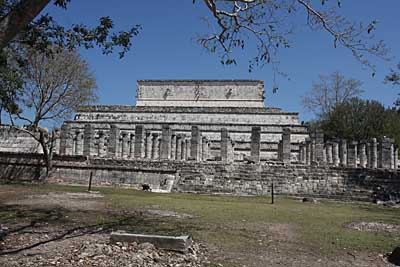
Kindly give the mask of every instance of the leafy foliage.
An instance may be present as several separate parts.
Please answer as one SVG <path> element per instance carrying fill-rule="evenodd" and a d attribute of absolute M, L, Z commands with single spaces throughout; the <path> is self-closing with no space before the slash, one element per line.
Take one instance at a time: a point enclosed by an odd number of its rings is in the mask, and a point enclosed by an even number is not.
<path fill-rule="evenodd" d="M 28 64 L 29 58 L 23 58 L 27 54 L 17 52 L 23 47 L 31 52 L 35 51 L 40 54 L 44 53 L 49 55 L 57 50 L 61 51 L 67 49 L 72 51 L 79 47 L 90 48 L 97 47 L 101 49 L 104 54 L 109 54 L 117 50 L 120 58 L 124 57 L 132 45 L 132 38 L 138 34 L 140 29 L 140 25 L 136 25 L 127 31 L 113 32 L 114 24 L 110 17 L 103 17 L 99 19 L 99 25 L 94 27 L 89 27 L 82 24 L 75 24 L 70 27 L 65 27 L 57 23 L 52 16 L 48 14 L 44 14 L 35 19 L 30 20 L 25 16 L 30 16 L 34 19 L 35 12 L 40 12 L 41 8 L 34 10 L 29 10 L 40 4 L 43 9 L 51 0 L 36 1 L 36 6 L 27 0 L 0 0 L 0 30 L 4 32 L 10 31 L 9 36 L 0 36 L 5 38 L 7 43 L 7 47 L 0 50 L 0 116 L 2 111 L 5 111 L 12 115 L 21 113 L 19 105 L 21 95 L 22 79 L 18 71 L 31 65 Z M 67 10 L 70 0 L 54 0 L 53 4 Z M 9 19 L 19 20 L 23 21 L 28 20 L 26 26 L 16 29 L 19 24 L 14 23 Z M 12 36 L 11 41 L 7 42 L 10 36 Z M 12 64 L 9 62 L 12 57 Z"/>
<path fill-rule="evenodd" d="M 131 39 L 138 34 L 141 27 L 140 25 L 135 25 L 126 31 L 113 32 L 114 25 L 113 20 L 109 17 L 100 17 L 98 26 L 91 28 L 82 24 L 74 24 L 69 28 L 63 26 L 57 23 L 52 16 L 48 14 L 44 14 L 29 23 L 12 41 L 12 42 L 30 46 L 35 49 L 43 50 L 47 48 L 55 45 L 69 49 L 73 49 L 79 47 L 92 48 L 96 46 L 103 50 L 104 55 L 113 52 L 117 47 L 119 50 L 119 56 L 122 58 L 130 48 L 132 44 Z M 18 9 L 22 1 L 8 0 L 0 0 L 0 20 L 4 19 L 10 12 Z M 64 9 L 66 9 L 70 0 L 55 0 L 54 4 Z"/>
<path fill-rule="evenodd" d="M 382 104 L 377 101 L 371 100 L 365 100 L 358 98 L 352 98 L 338 105 L 330 112 L 324 115 L 318 122 L 319 127 L 323 130 L 327 139 L 342 138 L 350 140 L 365 140 L 375 137 L 379 138 L 385 136 L 394 138 L 397 144 L 400 144 L 400 134 L 398 130 L 400 127 L 400 114 L 397 110 L 390 108 L 385 108 Z"/>

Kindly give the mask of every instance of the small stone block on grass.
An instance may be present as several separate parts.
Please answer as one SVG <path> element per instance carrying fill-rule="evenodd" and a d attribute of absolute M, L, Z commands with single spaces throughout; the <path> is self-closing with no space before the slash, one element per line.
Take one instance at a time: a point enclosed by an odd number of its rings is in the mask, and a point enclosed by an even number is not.
<path fill-rule="evenodd" d="M 188 249 L 192 242 L 191 236 L 168 236 L 154 235 L 134 234 L 121 231 L 116 232 L 112 232 L 110 238 L 111 243 L 122 242 L 126 242 L 130 243 L 134 242 L 139 243 L 147 243 L 145 242 L 151 243 L 156 247 L 160 249 L 170 250 L 185 253 L 189 250 Z"/>

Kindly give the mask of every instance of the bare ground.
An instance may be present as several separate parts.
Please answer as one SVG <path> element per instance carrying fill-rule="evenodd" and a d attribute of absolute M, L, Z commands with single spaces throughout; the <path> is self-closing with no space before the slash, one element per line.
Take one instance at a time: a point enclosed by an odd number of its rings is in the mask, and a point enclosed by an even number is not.
<path fill-rule="evenodd" d="M 387 262 L 384 254 L 363 252 L 355 254 L 346 252 L 333 256 L 325 256 L 317 250 L 313 251 L 305 247 L 297 234 L 297 230 L 294 224 L 271 223 L 265 224 L 246 224 L 246 227 L 237 223 L 212 224 L 203 226 L 215 232 L 226 232 L 226 235 L 240 235 L 239 240 L 258 236 L 257 240 L 250 240 L 255 244 L 249 247 L 236 244 L 231 247 L 224 244 L 224 240 L 213 241 L 202 240 L 201 244 L 197 242 L 189 255 L 158 250 L 150 245 L 126 244 L 110 245 L 108 241 L 110 231 L 119 229 L 127 223 L 139 225 L 163 217 L 172 217 L 176 219 L 190 218 L 196 220 L 191 214 L 180 214 L 174 211 L 161 211 L 152 206 L 147 210 L 116 210 L 109 207 L 101 194 L 52 192 L 48 193 L 31 192 L 29 189 L 17 188 L 13 191 L 0 189 L 1 217 L 0 223 L 9 228 L 10 232 L 0 244 L 0 266 L 166 266 L 312 266 L 394 266 Z M 371 228 L 359 223 L 351 226 L 363 230 Z M 147 221 L 143 222 L 143 217 L 147 217 Z"/>

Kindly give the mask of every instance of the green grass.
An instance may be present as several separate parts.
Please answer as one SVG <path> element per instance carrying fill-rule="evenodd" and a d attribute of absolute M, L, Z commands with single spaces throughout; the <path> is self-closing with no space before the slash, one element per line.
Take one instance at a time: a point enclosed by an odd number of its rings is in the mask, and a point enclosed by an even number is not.
<path fill-rule="evenodd" d="M 149 217 L 126 226 L 127 230 L 138 232 L 173 234 L 190 234 L 196 239 L 234 251 L 240 251 L 244 249 L 255 251 L 262 249 L 271 245 L 271 233 L 266 232 L 268 225 L 278 224 L 289 225 L 292 230 L 293 234 L 286 242 L 300 245 L 305 248 L 326 255 L 338 254 L 347 251 L 388 252 L 400 243 L 400 234 L 391 234 L 380 232 L 362 232 L 345 228 L 347 223 L 361 221 L 400 224 L 400 210 L 366 203 L 346 203 L 323 200 L 317 204 L 303 203 L 297 199 L 281 197 L 276 198 L 275 204 L 271 206 L 269 197 L 243 197 L 208 195 L 184 194 L 160 194 L 120 188 L 93 188 L 105 195 L 104 200 L 109 208 L 117 210 L 154 209 L 173 211 L 192 215 L 196 218 L 179 219 L 168 217 L 156 219 Z M 43 186 L 25 187 L 35 192 L 49 192 L 53 191 L 72 192 L 82 192 L 87 191 L 85 187 L 47 185 Z M 97 214 L 99 220 L 105 220 L 104 214 Z M 4 219 L 5 214 L 0 215 L 0 220 Z"/>

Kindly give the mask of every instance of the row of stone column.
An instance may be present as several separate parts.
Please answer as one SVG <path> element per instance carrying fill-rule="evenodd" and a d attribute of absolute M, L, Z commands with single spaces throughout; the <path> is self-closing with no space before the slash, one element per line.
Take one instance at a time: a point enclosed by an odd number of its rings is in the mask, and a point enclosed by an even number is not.
<path fill-rule="evenodd" d="M 343 140 L 334 141 L 323 143 L 323 135 L 319 133 L 319 137 L 315 138 L 307 138 L 304 142 L 299 145 L 299 160 L 301 163 L 309 165 L 313 162 L 324 164 L 328 164 L 336 166 L 346 166 L 354 168 L 358 167 L 367 168 L 372 168 L 397 169 L 398 163 L 398 147 L 394 144 L 392 139 L 388 138 L 384 138 L 378 143 L 376 138 L 373 138 L 369 141 L 360 142 Z"/>
<path fill-rule="evenodd" d="M 61 155 L 77 155 L 124 158 L 166 159 L 179 160 L 185 160 L 206 161 L 210 156 L 210 141 L 204 136 L 202 136 L 198 126 L 193 126 L 191 130 L 191 135 L 187 135 L 182 133 L 174 133 L 169 127 L 169 125 L 162 125 L 162 132 L 154 132 L 145 129 L 143 125 L 136 125 L 134 133 L 123 131 L 115 125 L 111 125 L 108 136 L 108 138 L 103 131 L 95 131 L 93 124 L 86 124 L 83 130 L 78 130 L 72 131 L 70 125 L 65 124 L 61 127 L 60 142 L 60 147 L 59 151 Z"/>

